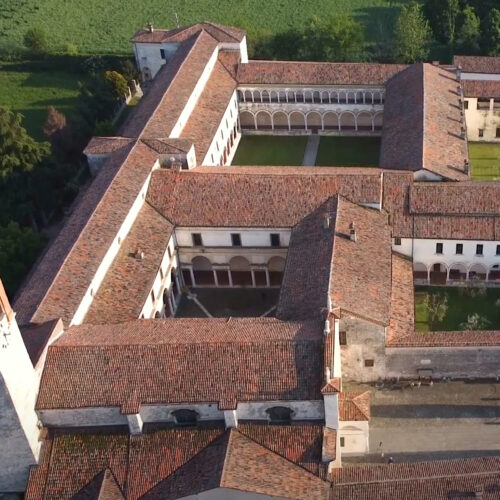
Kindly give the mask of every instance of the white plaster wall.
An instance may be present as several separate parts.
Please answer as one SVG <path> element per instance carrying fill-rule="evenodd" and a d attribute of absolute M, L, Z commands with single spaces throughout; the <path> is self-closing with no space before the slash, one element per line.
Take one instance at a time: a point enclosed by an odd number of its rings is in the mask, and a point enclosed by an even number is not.
<path fill-rule="evenodd" d="M 40 420 L 46 427 L 68 427 L 91 426 L 128 425 L 127 416 L 120 413 L 120 407 L 96 407 L 94 408 L 62 409 L 52 409 L 38 410 L 37 413 Z"/>
<path fill-rule="evenodd" d="M 190 228 L 180 227 L 176 227 L 175 232 L 176 239 L 179 247 L 187 247 L 202 248 L 193 246 L 192 234 L 197 233 L 201 234 L 202 238 L 203 247 L 232 247 L 231 233 L 240 233 L 242 246 L 232 248 L 253 247 L 267 247 L 279 249 L 280 247 L 271 247 L 270 233 L 276 233 L 280 234 L 280 243 L 282 247 L 288 247 L 291 233 L 291 229 L 280 228 L 262 229 L 236 228 L 206 228 L 194 227 Z"/>
<path fill-rule="evenodd" d="M 90 172 L 93 177 L 95 177 L 102 166 L 106 160 L 109 156 L 110 155 L 102 154 L 88 154 L 86 155 L 89 168 Z"/>
<path fill-rule="evenodd" d="M 9 322 L 6 316 L 0 313 L 0 491 L 24 491 L 30 466 L 36 464 L 40 452 L 39 431 L 37 425 L 38 419 L 34 409 L 35 401 L 38 388 L 38 380 L 27 352 L 15 319 Z"/>
<path fill-rule="evenodd" d="M 334 353 L 333 358 L 334 356 L 333 372 L 331 375 L 332 378 L 341 378 L 342 376 L 341 354 L 341 350 L 339 341 L 340 321 L 339 319 L 335 319 L 334 326 L 335 330 Z"/>
<path fill-rule="evenodd" d="M 161 66 L 165 64 L 166 60 L 162 59 L 161 56 L 160 49 L 164 49 L 167 60 L 171 59 L 177 50 L 180 44 L 176 43 L 154 44 L 156 43 L 134 43 L 134 50 L 138 67 L 142 71 L 144 67 L 148 67 L 151 71 L 152 78 L 154 78 Z"/>
<path fill-rule="evenodd" d="M 293 497 L 280 497 L 257 494 L 238 490 L 223 488 L 218 488 L 210 490 L 198 494 L 185 497 L 178 500 L 293 500 Z"/>
<path fill-rule="evenodd" d="M 467 127 L 467 136 L 470 141 L 489 142 L 500 142 L 500 137 L 496 137 L 496 132 L 497 128 L 500 128 L 500 108 L 495 109 L 493 106 L 493 99 L 490 100 L 490 105 L 489 109 L 477 109 L 478 101 L 476 98 L 464 98 L 468 103 L 468 109 L 465 110 L 465 115 Z M 479 129 L 483 129 L 483 137 L 479 137 Z"/>
<path fill-rule="evenodd" d="M 271 401 L 239 402 L 237 406 L 237 416 L 238 420 L 268 420 L 268 415 L 265 410 L 277 406 L 289 408 L 294 412 L 292 416 L 292 420 L 320 420 L 324 419 L 324 405 L 322 400 L 317 401 Z"/>
<path fill-rule="evenodd" d="M 325 422 L 325 426 L 331 429 L 335 430 L 339 428 L 339 410 L 338 393 L 333 393 L 331 394 L 324 394 L 324 402 Z"/>
<path fill-rule="evenodd" d="M 341 454 L 346 456 L 365 455 L 369 450 L 369 421 L 340 421 L 340 437 L 344 437 L 344 447 L 341 447 Z"/>
<path fill-rule="evenodd" d="M 395 238 L 392 238 L 392 250 L 398 253 L 408 257 L 412 257 L 413 255 L 413 239 L 409 238 L 400 238 L 401 242 L 401 244 L 396 246 L 395 242 Z"/>
<path fill-rule="evenodd" d="M 116 236 L 108 249 L 76 311 L 71 321 L 70 325 L 78 325 L 82 323 L 96 293 L 105 277 L 108 270 L 119 251 L 121 244 L 129 232 L 143 205 L 151 177 L 150 173 L 118 231 Z M 152 167 L 152 171 L 160 166 L 157 160 Z"/>
<path fill-rule="evenodd" d="M 478 73 L 470 73 L 462 72 L 461 75 L 461 79 L 464 80 L 482 80 L 499 81 L 500 79 L 500 74 Z"/>
<path fill-rule="evenodd" d="M 224 412 L 218 409 L 218 403 L 214 402 L 213 403 L 197 404 L 185 404 L 163 405 L 141 405 L 140 415 L 145 423 L 160 422 L 168 422 L 175 423 L 175 420 L 171 412 L 182 409 L 195 410 L 199 415 L 199 421 L 205 421 L 224 420 Z"/>

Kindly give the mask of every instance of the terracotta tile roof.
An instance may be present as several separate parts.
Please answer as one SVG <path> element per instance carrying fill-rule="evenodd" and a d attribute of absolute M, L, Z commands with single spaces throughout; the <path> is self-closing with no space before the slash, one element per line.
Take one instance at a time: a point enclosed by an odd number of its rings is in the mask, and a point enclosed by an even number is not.
<path fill-rule="evenodd" d="M 43 355 L 49 342 L 58 335 L 63 332 L 63 325 L 61 319 L 58 319 L 37 325 L 32 325 L 21 327 L 21 333 L 24 344 L 28 352 L 31 361 L 34 367 L 36 367 L 42 359 L 41 368 L 43 365 Z"/>
<path fill-rule="evenodd" d="M 341 391 L 341 379 L 339 378 L 332 378 L 328 383 L 323 386 L 322 391 L 321 389 L 322 394 L 340 393 Z"/>
<path fill-rule="evenodd" d="M 236 88 L 236 82 L 220 62 L 217 62 L 197 102 L 196 106 L 190 116 L 181 134 L 182 137 L 188 138 L 194 142 L 196 146 L 196 154 L 198 159 L 198 163 L 202 163 L 215 136 L 219 126 Z M 221 151 L 225 148 L 225 144 L 222 144 Z"/>
<path fill-rule="evenodd" d="M 145 144 L 151 149 L 155 151 L 160 154 L 183 154 L 188 153 L 193 145 L 192 141 L 188 139 L 174 138 L 150 138 L 152 139 L 143 138 L 142 141 Z"/>
<path fill-rule="evenodd" d="M 500 239 L 500 217 L 462 216 L 446 216 L 414 216 L 414 229 L 413 234 L 415 238 L 463 239 L 496 240 Z"/>
<path fill-rule="evenodd" d="M 71 328 L 49 348 L 37 403 L 37 409 L 119 406 L 124 413 L 138 413 L 140 404 L 158 403 L 217 402 L 221 408 L 235 408 L 237 401 L 268 400 L 321 400 L 323 345 L 322 323 L 318 322 L 287 323 L 271 318 L 231 318 L 227 319 L 188 319 L 142 320 L 116 325 L 85 325 Z M 200 380 L 199 373 L 205 376 Z"/>
<path fill-rule="evenodd" d="M 202 31 L 209 33 L 215 39 L 219 42 L 230 43 L 240 43 L 246 35 L 245 31 L 235 27 L 221 25 L 211 22 L 202 22 L 195 24 L 170 30 L 154 29 L 152 33 L 149 29 L 142 29 L 137 32 L 132 39 L 133 42 L 140 43 L 176 43 L 183 42 Z"/>
<path fill-rule="evenodd" d="M 40 323 L 61 317 L 65 325 L 69 325 L 96 272 L 139 192 L 139 187 L 143 186 L 156 160 L 156 155 L 142 143 L 137 142 L 125 158 L 120 151 L 118 158 L 113 155 L 105 164 L 80 201 L 75 207 L 72 214 L 55 240 L 23 287 L 16 302 L 16 307 L 22 325 L 31 322 Z"/>
<path fill-rule="evenodd" d="M 339 415 L 340 421 L 370 421 L 370 411 L 371 407 L 370 402 L 370 391 L 365 391 L 363 392 L 341 392 L 339 395 Z"/>
<path fill-rule="evenodd" d="M 439 67 L 428 64 L 415 64 L 393 77 L 387 85 L 380 159 L 380 167 L 390 169 L 408 169 L 414 171 L 424 169 L 452 180 L 468 180 L 464 170 L 464 159 L 468 159 L 466 140 L 461 138 L 461 120 L 458 89 L 459 84 L 454 73 Z"/>
<path fill-rule="evenodd" d="M 344 63 L 277 61 L 251 61 L 248 63 L 239 65 L 237 71 L 237 79 L 240 84 L 285 84 L 308 85 L 383 85 L 394 75 L 403 70 L 406 66 L 402 65 L 390 64 Z"/>
<path fill-rule="evenodd" d="M 128 235 L 122 243 L 119 251 L 108 271 L 85 317 L 84 322 L 93 324 L 108 323 L 118 323 L 138 319 L 157 275 L 165 252 L 173 230 L 173 226 L 146 202 L 141 209 Z M 145 254 L 143 259 L 138 258 L 134 255 L 139 248 Z"/>
<path fill-rule="evenodd" d="M 105 469 L 96 476 L 95 476 L 93 480 L 72 497 L 72 500 L 125 500 L 125 497 L 112 473 L 109 469 Z"/>
<path fill-rule="evenodd" d="M 316 496 L 328 485 L 317 477 L 321 466 L 322 425 L 314 424 L 279 426 L 241 424 L 238 430 L 224 431 L 224 424 L 206 423 L 194 428 L 163 428 L 146 426 L 141 436 L 130 436 L 127 429 L 52 430 L 43 446 L 40 464 L 31 470 L 26 500 L 70 499 L 75 494 L 103 489 L 107 474 L 112 473 L 109 484 L 114 482 L 128 500 L 158 497 L 167 500 L 179 497 L 173 494 L 191 487 L 203 492 L 209 485 L 226 481 L 239 490 L 277 492 L 285 479 L 290 486 L 283 485 L 284 491 L 293 486 L 299 492 L 308 485 L 314 497 L 292 496 L 288 498 L 327 498 Z M 269 480 L 270 471 L 280 479 Z"/>
<path fill-rule="evenodd" d="M 105 155 L 118 150 L 125 147 L 133 145 L 134 139 L 122 137 L 93 137 L 89 142 L 83 152 L 86 155 L 90 154 L 97 155 Z"/>
<path fill-rule="evenodd" d="M 255 169 L 255 174 L 239 173 L 238 168 L 228 169 L 217 167 L 217 169 L 198 168 L 192 172 L 172 172 L 164 169 L 153 172 L 147 198 L 151 205 L 173 223 L 180 226 L 245 227 L 291 227 L 333 195 L 339 193 L 354 202 L 363 203 L 379 203 L 381 194 L 381 176 L 379 172 L 361 173 L 356 172 L 336 175 L 314 172 L 314 168 L 301 167 L 290 171 L 286 169 L 271 170 Z M 296 203 L 299 196 L 301 203 Z"/>
<path fill-rule="evenodd" d="M 384 500 L 390 498 L 410 500 L 427 500 L 431 498 L 479 498 L 475 492 L 482 493 L 481 498 L 490 500 L 497 499 L 500 488 L 500 460 L 496 457 L 414 463 L 395 464 L 376 466 L 346 467 L 339 469 L 334 469 L 332 474 L 334 498 L 341 500 Z"/>
<path fill-rule="evenodd" d="M 453 59 L 453 63 L 456 67 L 461 66 L 462 72 L 469 73 L 481 73 L 500 74 L 500 57 L 476 56 L 459 56 L 455 55 Z"/>
<path fill-rule="evenodd" d="M 413 230 L 413 218 L 409 213 L 409 189 L 413 182 L 413 174 L 409 172 L 404 173 L 384 172 L 383 177 L 383 209 L 389 213 L 389 222 L 393 229 L 393 235 L 401 237 L 411 237 Z"/>
<path fill-rule="evenodd" d="M 480 98 L 478 97 L 491 98 L 500 98 L 500 80 L 495 81 L 481 80 L 462 80 L 462 86 L 465 97 L 473 97 Z"/>
<path fill-rule="evenodd" d="M 241 62 L 241 52 L 233 50 L 219 50 L 218 59 L 220 63 L 224 66 L 234 80 L 236 80 L 236 76 L 238 64 Z"/>

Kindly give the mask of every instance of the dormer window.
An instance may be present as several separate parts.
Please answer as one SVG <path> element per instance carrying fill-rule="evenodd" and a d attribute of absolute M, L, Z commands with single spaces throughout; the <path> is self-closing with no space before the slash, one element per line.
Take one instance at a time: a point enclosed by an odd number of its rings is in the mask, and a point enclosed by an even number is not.
<path fill-rule="evenodd" d="M 271 424 L 290 424 L 292 419 L 293 410 L 289 408 L 280 406 L 275 407 L 267 408 L 266 412 L 268 415 L 270 425 Z"/>
<path fill-rule="evenodd" d="M 196 411 L 187 409 L 180 409 L 172 412 L 172 416 L 174 417 L 175 421 L 178 426 L 196 426 L 200 415 Z"/>

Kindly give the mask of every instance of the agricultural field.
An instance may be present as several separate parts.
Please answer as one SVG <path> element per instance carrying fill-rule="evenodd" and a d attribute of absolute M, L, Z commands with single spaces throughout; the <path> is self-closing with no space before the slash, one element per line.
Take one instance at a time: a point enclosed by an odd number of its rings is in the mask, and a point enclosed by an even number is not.
<path fill-rule="evenodd" d="M 500 180 L 500 144 L 482 143 L 477 142 L 473 143 L 469 142 L 469 154 L 471 166 L 471 175 L 476 180 Z"/>
<path fill-rule="evenodd" d="M 177 14 L 179 24 L 184 25 L 205 20 L 242 27 L 247 30 L 251 42 L 295 28 L 300 28 L 314 15 L 322 16 L 341 11 L 350 13 L 366 27 L 367 44 L 374 44 L 385 41 L 392 36 L 391 31 L 400 6 L 409 0 L 318 0 L 307 2 L 299 0 L 175 0 L 168 2 L 161 0 L 144 0 L 140 2 L 129 0 L 109 0 L 105 2 L 94 0 L 81 1 L 77 0 L 3 0 L 0 15 L 0 43 L 21 43 L 24 32 L 30 27 L 40 26 L 47 32 L 50 51 L 58 51 L 67 42 L 73 43 L 81 54 L 107 53 L 112 54 L 129 54 L 133 51 L 129 40 L 136 30 L 151 20 L 157 27 L 174 28 Z"/>

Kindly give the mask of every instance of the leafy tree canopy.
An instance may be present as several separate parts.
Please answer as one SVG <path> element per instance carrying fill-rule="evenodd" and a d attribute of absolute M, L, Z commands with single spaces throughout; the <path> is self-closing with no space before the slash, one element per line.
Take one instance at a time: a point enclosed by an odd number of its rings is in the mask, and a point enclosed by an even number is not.
<path fill-rule="evenodd" d="M 483 31 L 483 48 L 486 53 L 491 56 L 500 56 L 500 10 L 496 9 L 492 9 L 490 14 L 483 19 L 484 26 Z"/>
<path fill-rule="evenodd" d="M 472 54 L 479 52 L 479 48 L 481 33 L 480 19 L 472 6 L 466 6 L 461 17 L 461 27 L 458 29 L 456 42 L 457 42 L 458 50 L 463 53 Z"/>
<path fill-rule="evenodd" d="M 430 24 L 436 38 L 443 43 L 452 45 L 455 40 L 457 23 L 461 10 L 459 0 L 427 0 L 424 6 L 424 12 Z"/>
<path fill-rule="evenodd" d="M 35 54 L 44 54 L 47 50 L 47 43 L 46 34 L 42 27 L 34 27 L 27 30 L 23 38 L 24 45 Z"/>

